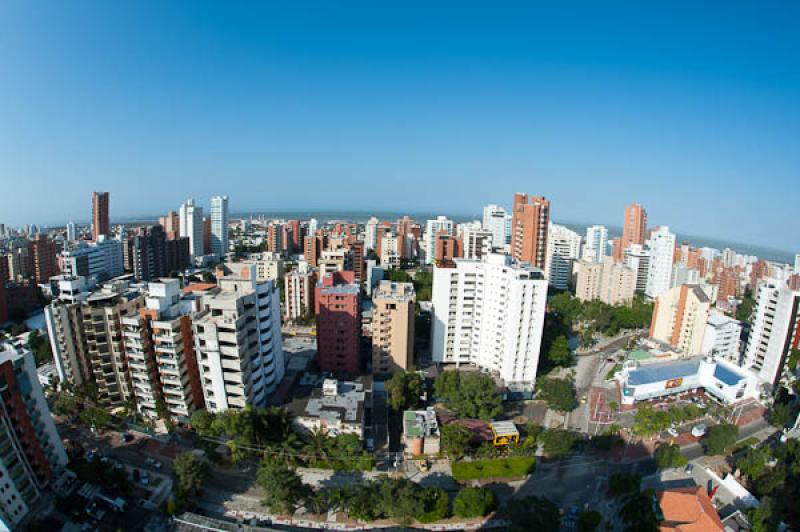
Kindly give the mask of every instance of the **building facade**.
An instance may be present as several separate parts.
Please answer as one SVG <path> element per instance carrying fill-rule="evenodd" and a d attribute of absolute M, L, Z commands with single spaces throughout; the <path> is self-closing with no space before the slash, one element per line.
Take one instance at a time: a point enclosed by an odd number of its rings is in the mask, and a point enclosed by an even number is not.
<path fill-rule="evenodd" d="M 211 223 L 211 253 L 218 257 L 223 257 L 228 253 L 229 247 L 229 237 L 228 233 L 229 215 L 229 200 L 228 196 L 216 196 L 211 198 L 211 209 L 210 213 Z M 293 243 L 294 241 L 299 249 L 299 242 L 295 242 L 293 235 Z M 299 222 L 297 224 L 299 230 Z"/>
<path fill-rule="evenodd" d="M 521 193 L 515 193 L 512 213 L 512 227 L 511 248 L 512 256 L 517 260 L 529 263 L 539 269 L 546 270 L 547 248 L 547 240 L 550 215 L 550 202 L 542 196 L 531 196 Z"/>
<path fill-rule="evenodd" d="M 317 282 L 314 299 L 317 330 L 317 360 L 321 371 L 357 375 L 360 369 L 361 312 L 360 305 L 360 291 L 355 282 L 353 271 L 343 271 L 326 274 Z"/>
<path fill-rule="evenodd" d="M 450 235 L 454 235 L 454 225 L 453 221 L 444 216 L 439 216 L 434 220 L 427 220 L 425 232 L 426 250 L 426 264 L 433 264 L 435 259 L 436 239 L 438 234 L 444 232 Z"/>
<path fill-rule="evenodd" d="M 711 301 L 703 290 L 697 285 L 684 285 L 664 291 L 656 300 L 653 311 L 650 330 L 650 337 L 669 344 L 688 356 L 699 354 L 703 352 L 703 339 L 711 305 Z"/>
<path fill-rule="evenodd" d="M 512 218 L 502 206 L 491 204 L 484 207 L 483 212 L 482 226 L 484 230 L 489 231 L 492 236 L 492 247 L 501 249 L 510 243 Z"/>
<path fill-rule="evenodd" d="M 204 256 L 204 231 L 203 212 L 202 207 L 196 205 L 194 199 L 189 199 L 179 207 L 179 233 L 181 237 L 189 237 L 189 242 L 190 254 L 192 258 Z"/>
<path fill-rule="evenodd" d="M 412 283 L 402 282 L 382 281 L 374 292 L 372 298 L 372 373 L 384 374 L 391 373 L 400 370 L 406 371 L 412 368 L 414 359 L 415 291 Z"/>
<path fill-rule="evenodd" d="M 92 201 L 92 224 L 93 240 L 98 240 L 101 235 L 111 237 L 110 220 L 110 194 L 107 192 L 93 192 Z"/>
<path fill-rule="evenodd" d="M 547 268 L 545 272 L 550 285 L 557 289 L 566 290 L 569 286 L 572 275 L 573 263 L 580 258 L 582 238 L 579 234 L 561 225 L 551 223 L 548 230 L 547 261 Z"/>
<path fill-rule="evenodd" d="M 673 260 L 674 259 L 676 238 L 674 234 L 670 232 L 668 227 L 662 226 L 653 231 L 650 240 L 648 240 L 648 248 L 650 252 L 650 258 L 648 272 L 648 278 L 645 293 L 650 297 L 654 299 L 670 288 Z"/>

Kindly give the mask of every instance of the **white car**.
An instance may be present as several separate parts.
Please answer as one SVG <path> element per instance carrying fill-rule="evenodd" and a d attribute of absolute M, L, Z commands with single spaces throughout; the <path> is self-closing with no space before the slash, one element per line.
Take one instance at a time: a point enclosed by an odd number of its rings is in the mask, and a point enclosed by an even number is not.
<path fill-rule="evenodd" d="M 674 428 L 670 428 L 666 431 L 670 436 L 674 437 L 678 437 L 679 435 L 678 431 Z"/>
<path fill-rule="evenodd" d="M 701 437 L 705 435 L 707 429 L 706 425 L 701 423 L 701 424 L 696 425 L 692 428 L 691 432 L 692 436 L 697 437 Z"/>

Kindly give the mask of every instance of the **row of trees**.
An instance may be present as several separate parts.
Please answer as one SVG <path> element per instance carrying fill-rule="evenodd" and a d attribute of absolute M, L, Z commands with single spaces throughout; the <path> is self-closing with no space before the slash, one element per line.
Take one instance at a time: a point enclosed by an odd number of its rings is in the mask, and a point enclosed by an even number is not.
<path fill-rule="evenodd" d="M 674 424 L 680 424 L 700 419 L 706 415 L 706 411 L 693 404 L 683 406 L 673 406 L 668 411 L 654 409 L 651 405 L 644 405 L 639 407 L 635 415 L 633 430 L 638 436 L 649 437 L 664 431 Z"/>
<path fill-rule="evenodd" d="M 447 407 L 461 417 L 488 420 L 492 419 L 502 412 L 502 398 L 492 377 L 486 374 L 471 372 L 445 371 L 437 377 L 434 383 L 435 395 L 444 402 Z"/>
<path fill-rule="evenodd" d="M 567 292 L 560 292 L 550 299 L 548 306 L 550 312 L 555 314 L 567 327 L 575 328 L 580 321 L 583 328 L 610 336 L 616 335 L 622 329 L 639 329 L 649 327 L 652 316 L 653 304 L 648 302 L 642 297 L 637 295 L 629 306 L 623 305 L 612 306 L 597 300 L 582 302 Z"/>
<path fill-rule="evenodd" d="M 778 529 L 778 524 L 783 520 L 791 530 L 800 529 L 800 508 L 797 503 L 800 498 L 800 441 L 791 439 L 773 448 L 766 447 L 752 448 L 737 459 L 735 465 L 746 479 L 748 489 L 761 500 L 760 507 L 747 511 L 755 532 L 764 532 Z"/>

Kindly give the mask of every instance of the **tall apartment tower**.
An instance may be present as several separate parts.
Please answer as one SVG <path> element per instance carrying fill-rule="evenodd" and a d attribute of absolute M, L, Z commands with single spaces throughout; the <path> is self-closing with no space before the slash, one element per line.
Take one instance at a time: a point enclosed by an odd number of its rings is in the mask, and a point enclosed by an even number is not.
<path fill-rule="evenodd" d="M 204 403 L 199 371 L 195 350 L 191 315 L 200 309 L 200 300 L 190 296 L 182 297 L 179 279 L 166 279 L 159 282 L 148 283 L 146 303 L 139 313 L 121 318 L 124 342 L 137 408 L 140 413 L 153 419 L 159 417 L 158 402 L 163 401 L 171 418 L 175 421 L 188 422 L 193 412 L 204 407 Z"/>
<path fill-rule="evenodd" d="M 155 225 L 150 227 L 146 227 L 130 241 L 130 259 L 134 276 L 138 280 L 147 281 L 163 277 L 169 274 L 167 256 L 167 242 L 166 235 L 161 225 Z"/>
<path fill-rule="evenodd" d="M 776 386 L 793 371 L 786 365 L 792 349 L 800 348 L 800 291 L 792 290 L 785 281 L 769 279 L 759 287 L 753 316 L 751 330 L 745 352 L 743 365 L 753 370 L 764 383 Z"/>
<path fill-rule="evenodd" d="M 38 379 L 33 354 L 28 350 L 8 344 L 0 344 L 0 483 L 0 526 L 5 530 L 23 529 L 22 523 L 42 497 L 42 490 L 63 472 L 67 465 L 68 459 Z"/>
<path fill-rule="evenodd" d="M 159 218 L 159 224 L 163 227 L 168 239 L 171 240 L 175 239 L 181 236 L 180 231 L 180 217 L 177 212 L 171 210 L 168 214 Z"/>
<path fill-rule="evenodd" d="M 479 260 L 456 259 L 454 267 L 435 267 L 433 280 L 432 357 L 434 362 L 459 365 L 468 364 L 487 370 L 500 377 L 510 389 L 529 393 L 533 390 L 540 352 L 548 283 L 540 269 L 515 261 L 507 255 L 491 254 Z"/>
<path fill-rule="evenodd" d="M 414 344 L 415 292 L 412 283 L 385 281 L 381 281 L 373 295 L 372 346 L 372 371 L 376 374 L 386 374 L 401 370 L 405 371 L 411 369 L 413 364 Z"/>
<path fill-rule="evenodd" d="M 427 220 L 425 233 L 426 247 L 426 264 L 433 264 L 435 259 L 436 243 L 437 237 L 440 233 L 444 232 L 449 235 L 454 235 L 454 225 L 453 221 L 444 216 L 439 216 L 434 220 Z"/>
<path fill-rule="evenodd" d="M 512 213 L 512 231 L 511 246 L 512 256 L 517 260 L 527 262 L 542 270 L 546 270 L 547 248 L 547 238 L 550 215 L 550 201 L 541 196 L 529 196 L 523 193 L 515 193 Z"/>
<path fill-rule="evenodd" d="M 506 244 L 510 243 L 512 218 L 502 206 L 491 204 L 484 207 L 483 211 L 482 228 L 492 233 L 492 244 L 494 248 L 502 249 Z"/>
<path fill-rule="evenodd" d="M 77 227 L 75 222 L 70 222 L 66 224 L 66 236 L 67 240 L 71 242 L 77 240 L 78 236 Z"/>
<path fill-rule="evenodd" d="M 573 263 L 580 258 L 582 240 L 580 235 L 564 226 L 550 223 L 548 231 L 547 264 L 546 276 L 550 285 L 557 289 L 564 290 L 568 288 L 572 275 Z"/>
<path fill-rule="evenodd" d="M 229 200 L 228 196 L 216 196 L 211 198 L 211 253 L 218 257 L 223 257 L 228 253 L 229 247 L 228 224 L 229 220 L 228 205 Z M 299 222 L 297 222 L 298 234 L 299 232 Z M 297 243 L 298 248 L 300 243 Z"/>
<path fill-rule="evenodd" d="M 247 276 L 225 277 L 218 279 L 218 288 L 203 297 L 204 310 L 195 315 L 194 326 L 195 349 L 197 356 L 206 409 L 211 412 L 220 412 L 230 408 L 241 409 L 248 405 L 263 407 L 283 377 L 285 369 L 281 340 L 279 295 L 272 281 L 256 282 L 255 266 L 251 266 L 251 271 Z"/>
<path fill-rule="evenodd" d="M 365 245 L 367 249 L 376 249 L 378 244 L 377 235 L 377 229 L 379 221 L 376 217 L 372 217 L 365 223 Z"/>
<path fill-rule="evenodd" d="M 661 226 L 652 232 L 651 237 L 647 242 L 650 253 L 650 257 L 646 290 L 646 294 L 652 298 L 656 298 L 670 288 L 675 250 L 676 236 L 670 232 L 668 226 Z"/>
<path fill-rule="evenodd" d="M 316 271 L 310 267 L 309 262 L 301 261 L 296 268 L 284 276 L 284 299 L 285 317 L 287 321 L 294 321 L 305 317 L 314 312 L 314 295 L 316 283 Z"/>
<path fill-rule="evenodd" d="M 109 202 L 110 194 L 107 192 L 93 192 L 92 201 L 92 206 L 93 210 L 92 221 L 93 239 L 96 240 L 102 235 L 111 236 Z"/>
<path fill-rule="evenodd" d="M 203 229 L 203 212 L 201 207 L 196 205 L 193 199 L 188 199 L 179 209 L 179 231 L 180 237 L 189 237 L 190 254 L 192 258 L 199 257 L 204 255 Z"/>
<path fill-rule="evenodd" d="M 361 328 L 360 290 L 356 284 L 353 271 L 336 271 L 326 275 L 318 281 L 315 292 L 315 306 L 317 329 L 317 357 L 321 371 L 357 375 L 360 369 L 360 350 Z"/>
<path fill-rule="evenodd" d="M 651 255 L 650 251 L 646 249 L 642 246 L 637 244 L 633 244 L 626 249 L 624 253 L 624 263 L 635 272 L 636 280 L 636 291 L 644 293 L 646 291 L 649 274 Z"/>
<path fill-rule="evenodd" d="M 647 214 L 644 208 L 640 204 L 634 203 L 625 208 L 624 216 L 623 233 L 621 246 L 623 251 L 632 244 L 644 245 L 646 237 L 647 221 Z"/>
<path fill-rule="evenodd" d="M 50 278 L 58 274 L 57 250 L 56 243 L 46 235 L 39 233 L 30 244 L 30 256 L 33 267 L 34 278 L 37 284 L 43 284 L 49 282 Z"/>
<path fill-rule="evenodd" d="M 682 351 L 684 355 L 690 356 L 702 353 L 704 336 L 711 305 L 711 301 L 699 285 L 682 285 L 663 292 L 656 300 L 651 321 L 650 336 Z"/>
<path fill-rule="evenodd" d="M 603 262 L 607 252 L 608 242 L 608 231 L 606 227 L 601 225 L 588 226 L 586 230 L 585 243 L 583 253 L 583 259 L 589 261 L 596 263 Z"/>

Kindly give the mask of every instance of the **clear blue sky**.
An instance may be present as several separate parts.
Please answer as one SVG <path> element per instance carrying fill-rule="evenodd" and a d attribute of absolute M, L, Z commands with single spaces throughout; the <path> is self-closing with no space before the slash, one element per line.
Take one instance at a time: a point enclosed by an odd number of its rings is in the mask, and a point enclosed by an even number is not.
<path fill-rule="evenodd" d="M 267 209 L 343 209 L 473 213 L 489 202 L 509 204 L 515 190 L 551 197 L 554 219 L 620 225 L 625 203 L 643 202 L 654 224 L 667 224 L 682 232 L 800 251 L 800 30 L 800 3 L 676 2 L 585 3 L 548 7 L 506 2 L 261 2 L 110 2 L 5 0 L 0 7 L 0 222 L 16 224 L 88 219 L 92 189 L 112 191 L 112 217 L 161 213 L 193 195 L 204 202 L 214 194 L 230 194 L 232 211 Z"/>

